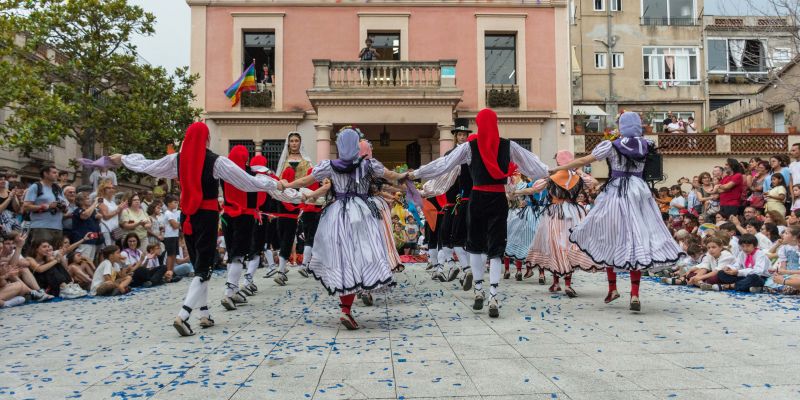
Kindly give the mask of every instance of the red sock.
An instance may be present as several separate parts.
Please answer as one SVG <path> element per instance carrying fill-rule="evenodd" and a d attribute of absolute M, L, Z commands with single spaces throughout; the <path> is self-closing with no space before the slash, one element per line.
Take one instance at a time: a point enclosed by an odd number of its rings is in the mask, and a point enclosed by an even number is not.
<path fill-rule="evenodd" d="M 518 261 L 515 261 L 516 268 L 518 272 L 521 272 L 522 268 L 522 262 L 520 260 L 516 260 Z"/>
<path fill-rule="evenodd" d="M 505 272 L 507 272 L 509 271 L 510 263 L 510 259 L 508 257 L 504 257 L 504 262 Z"/>
<path fill-rule="evenodd" d="M 348 294 L 350 295 L 340 296 L 340 300 L 341 304 L 340 305 L 342 312 L 346 314 L 350 314 L 352 305 L 355 297 L 355 294 Z"/>
<path fill-rule="evenodd" d="M 564 276 L 565 285 L 568 287 L 572 286 L 571 285 L 571 280 L 572 274 L 568 274 Z"/>
<path fill-rule="evenodd" d="M 639 295 L 639 291 L 641 275 L 641 271 L 635 270 L 637 271 L 631 271 L 630 273 L 631 285 L 631 296 L 634 297 L 638 297 Z"/>
<path fill-rule="evenodd" d="M 608 283 L 609 288 L 609 292 L 611 292 L 617 290 L 616 281 L 616 273 L 615 273 L 613 268 L 609 267 L 606 268 Z"/>
<path fill-rule="evenodd" d="M 555 274 L 553 274 L 553 286 L 558 285 L 559 281 L 559 276 Z"/>

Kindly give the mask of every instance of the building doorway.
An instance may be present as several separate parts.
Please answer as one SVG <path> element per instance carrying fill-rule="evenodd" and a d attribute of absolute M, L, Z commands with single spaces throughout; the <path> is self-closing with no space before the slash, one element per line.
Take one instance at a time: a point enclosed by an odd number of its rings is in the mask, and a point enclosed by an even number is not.
<path fill-rule="evenodd" d="M 418 167 L 423 160 L 427 161 L 431 159 L 431 143 L 436 132 L 436 125 L 406 124 L 354 124 L 363 133 L 373 146 L 373 156 L 380 161 L 388 168 L 394 169 L 399 166 Z M 333 132 L 337 132 L 343 125 L 335 125 Z M 436 156 L 438 156 L 438 150 L 436 150 Z"/>

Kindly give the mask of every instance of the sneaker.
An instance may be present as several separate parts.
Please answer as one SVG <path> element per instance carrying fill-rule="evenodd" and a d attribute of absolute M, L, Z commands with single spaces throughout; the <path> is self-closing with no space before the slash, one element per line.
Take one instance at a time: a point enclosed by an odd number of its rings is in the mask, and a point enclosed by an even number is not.
<path fill-rule="evenodd" d="M 236 292 L 231 298 L 234 303 L 238 305 L 239 304 L 245 304 L 248 302 L 247 299 L 243 293 L 241 293 L 241 289 L 240 291 Z"/>
<path fill-rule="evenodd" d="M 43 289 L 39 289 L 39 290 L 30 292 L 30 296 L 33 301 L 41 302 L 45 302 L 53 299 L 55 297 L 54 296 L 47 294 Z"/>
<path fill-rule="evenodd" d="M 204 329 L 212 327 L 215 325 L 215 321 L 210 317 L 201 317 L 199 321 L 199 326 Z"/>
<path fill-rule="evenodd" d="M 230 311 L 235 310 L 237 309 L 236 305 L 233 300 L 229 297 L 223 297 L 221 300 L 221 305 L 226 309 Z"/>
<path fill-rule="evenodd" d="M 288 279 L 285 273 L 282 272 L 278 272 L 274 279 L 275 282 L 280 286 L 285 286 L 287 283 Z"/>
<path fill-rule="evenodd" d="M 752 287 L 749 289 L 750 293 L 762 293 L 763 289 L 763 287 Z"/>
<path fill-rule="evenodd" d="M 267 271 L 264 277 L 265 278 L 270 278 L 274 276 L 278 271 L 275 265 L 270 265 L 272 266 L 267 267 Z"/>
<path fill-rule="evenodd" d="M 69 286 L 67 286 L 61 290 L 60 291 L 60 297 L 61 297 L 65 299 L 73 299 L 81 297 L 86 295 L 86 293 L 81 290 L 80 292 L 73 287 Z"/>
<path fill-rule="evenodd" d="M 309 277 L 308 267 L 306 266 L 304 266 L 299 269 L 298 268 L 298 272 L 302 277 L 307 278 Z"/>
<path fill-rule="evenodd" d="M 461 280 L 463 292 L 464 291 L 469 291 L 472 287 L 473 279 L 473 275 L 471 271 L 467 271 L 462 281 Z"/>
<path fill-rule="evenodd" d="M 491 296 L 488 303 L 489 305 L 489 309 L 488 314 L 490 318 L 498 318 L 499 316 L 499 302 L 496 297 L 497 296 Z"/>
<path fill-rule="evenodd" d="M 703 283 L 700 286 L 701 290 L 708 291 L 721 291 L 721 286 L 717 284 L 713 284 Z"/>
<path fill-rule="evenodd" d="M 150 281 L 145 281 L 142 285 L 142 287 L 147 288 L 149 288 L 153 286 L 153 283 Z"/>
<path fill-rule="evenodd" d="M 182 320 L 180 317 L 176 317 L 173 323 L 173 327 L 177 330 L 180 335 L 185 337 L 187 336 L 191 336 L 195 334 L 191 328 L 187 321 Z"/>
<path fill-rule="evenodd" d="M 483 304 L 485 299 L 485 295 L 484 291 L 480 290 L 482 291 L 475 291 L 475 297 L 473 306 L 473 310 L 480 310 L 483 308 Z"/>

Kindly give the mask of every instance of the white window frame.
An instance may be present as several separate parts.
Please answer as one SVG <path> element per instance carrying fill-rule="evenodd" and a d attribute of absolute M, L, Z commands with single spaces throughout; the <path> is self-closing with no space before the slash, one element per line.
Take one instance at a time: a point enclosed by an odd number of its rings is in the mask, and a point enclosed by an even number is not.
<path fill-rule="evenodd" d="M 617 12 L 622 11 L 622 0 L 609 0 L 610 2 L 610 10 L 614 12 Z"/>
<path fill-rule="evenodd" d="M 607 0 L 593 0 L 593 10 L 596 11 L 605 11 L 606 1 Z M 597 2 L 600 1 L 601 8 L 598 9 L 597 6 Z"/>
<path fill-rule="evenodd" d="M 642 60 L 645 56 L 652 57 L 664 57 L 664 55 L 645 55 L 645 49 L 682 49 L 686 50 L 690 49 L 694 50 L 694 55 L 697 59 L 695 63 L 696 68 L 695 73 L 696 78 L 694 79 L 683 80 L 675 79 L 656 79 L 650 78 L 649 81 L 654 83 L 647 83 L 649 80 L 644 78 L 644 73 L 645 69 L 643 64 L 642 71 L 642 77 L 645 82 L 645 86 L 657 86 L 658 82 L 672 82 L 680 84 L 680 83 L 699 84 L 700 80 L 700 48 L 695 46 L 642 46 Z M 691 55 L 686 55 L 686 57 L 691 57 Z M 672 55 L 675 56 L 684 56 L 682 55 Z M 690 62 L 688 66 L 692 66 Z"/>
<path fill-rule="evenodd" d="M 770 63 L 774 64 L 774 60 L 769 59 L 771 54 L 772 54 L 768 45 L 768 39 L 760 37 L 750 37 L 746 38 L 738 37 L 708 37 L 706 39 L 705 48 L 710 50 L 709 41 L 716 40 L 726 40 L 726 59 L 728 59 L 730 50 L 729 44 L 729 40 L 735 39 L 744 40 L 756 40 L 761 41 L 764 48 L 765 66 L 766 70 L 761 72 L 739 71 L 730 71 L 730 65 L 726 64 L 726 70 L 711 70 L 709 61 L 708 52 L 706 55 L 706 70 L 710 73 L 723 74 L 721 73 L 730 74 L 738 74 L 742 75 L 749 74 L 767 74 L 770 68 Z M 791 61 L 791 57 L 787 62 Z M 784 48 L 790 51 L 790 49 Z"/>
<path fill-rule="evenodd" d="M 654 128 L 653 133 L 662 133 L 664 128 L 662 122 L 667 116 L 667 111 L 657 111 L 652 113 L 653 118 L 651 121 L 651 125 Z M 688 122 L 688 118 L 690 117 L 694 118 L 696 123 L 695 112 L 689 111 L 672 111 L 674 116 L 679 119 L 682 117 L 685 122 Z"/>
<path fill-rule="evenodd" d="M 693 5 L 692 6 L 692 14 L 691 18 L 696 20 L 697 16 L 697 0 L 692 0 Z M 668 25 L 672 26 L 671 19 L 671 13 L 669 3 L 670 0 L 659 0 L 662 1 L 667 1 L 667 17 Z M 640 0 L 640 19 L 645 17 L 643 14 L 645 10 L 644 0 Z"/>
<path fill-rule="evenodd" d="M 614 52 L 616 53 L 612 53 L 612 69 L 623 69 L 624 67 L 624 53 L 620 52 Z"/>
<path fill-rule="evenodd" d="M 594 61 L 595 69 L 601 70 L 605 70 L 608 66 L 607 61 L 607 53 L 595 52 L 594 55 Z"/>

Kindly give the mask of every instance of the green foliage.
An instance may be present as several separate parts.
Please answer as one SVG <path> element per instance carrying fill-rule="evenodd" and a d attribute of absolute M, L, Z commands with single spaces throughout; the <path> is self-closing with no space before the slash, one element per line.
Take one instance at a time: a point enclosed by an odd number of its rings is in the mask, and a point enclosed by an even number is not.
<path fill-rule="evenodd" d="M 242 107 L 265 108 L 270 108 L 272 105 L 272 93 L 268 89 L 263 91 L 245 91 L 241 93 L 241 101 Z"/>
<path fill-rule="evenodd" d="M 519 93 L 513 87 L 505 88 L 501 86 L 497 88 L 492 88 L 487 91 L 487 106 L 494 108 L 519 108 Z"/>
<path fill-rule="evenodd" d="M 171 75 L 163 68 L 137 63 L 138 53 L 130 39 L 135 35 L 153 35 L 155 16 L 139 7 L 127 4 L 127 0 L 0 0 L 0 83 L 0 106 L 14 111 L 0 127 L 0 146 L 29 153 L 60 142 L 65 137 L 74 137 L 81 146 L 84 157 L 94 157 L 95 143 L 102 143 L 105 152 L 139 152 L 149 156 L 163 156 L 166 145 L 182 138 L 186 126 L 199 117 L 201 110 L 190 106 L 194 96 L 191 89 L 199 77 L 188 74 L 188 68 L 179 68 Z"/>

